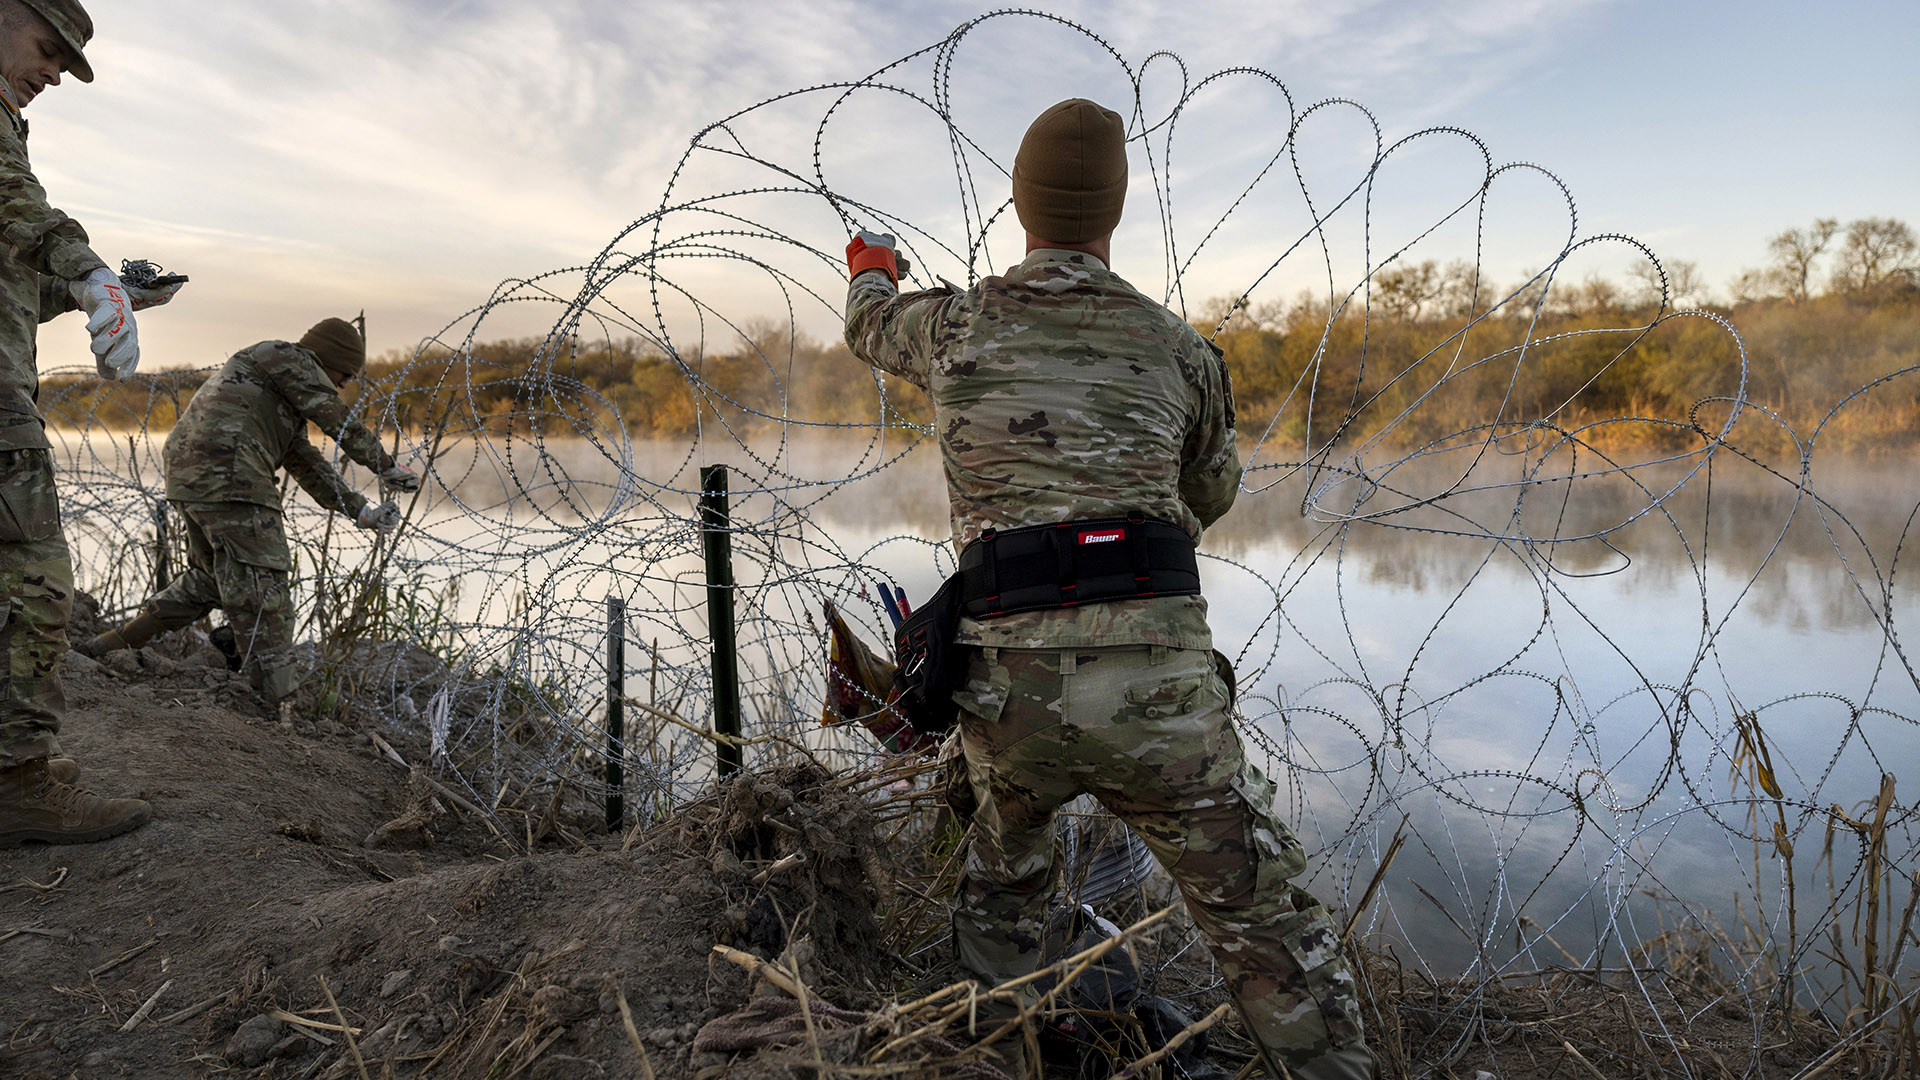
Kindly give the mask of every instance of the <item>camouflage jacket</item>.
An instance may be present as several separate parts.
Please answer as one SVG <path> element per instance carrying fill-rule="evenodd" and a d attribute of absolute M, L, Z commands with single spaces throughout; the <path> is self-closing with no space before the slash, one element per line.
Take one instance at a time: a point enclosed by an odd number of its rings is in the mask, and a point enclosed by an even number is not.
<path fill-rule="evenodd" d="M 956 548 L 964 547 L 984 530 L 1142 513 L 1183 527 L 1195 538 L 1232 505 L 1241 477 L 1228 376 L 1219 352 L 1176 314 L 1140 293 L 1088 253 L 1040 248 L 1003 277 L 987 277 L 964 293 L 947 287 L 901 295 L 883 272 L 864 272 L 850 283 L 844 336 L 855 356 L 928 391 L 946 478 Z M 1157 644 L 1180 648 L 1212 647 L 1201 596 L 1119 601 L 961 622 L 961 643 L 1032 648 Z"/>
<path fill-rule="evenodd" d="M 336 440 L 348 458 L 377 471 L 393 464 L 370 430 L 354 419 L 311 350 L 285 342 L 268 340 L 237 353 L 199 389 L 165 441 L 164 459 L 167 499 L 178 502 L 243 502 L 280 508 L 277 472 L 283 466 L 321 507 L 356 515 L 368 499 L 351 489 L 325 455 L 308 440 L 306 428 L 309 421 Z"/>
<path fill-rule="evenodd" d="M 0 96 L 0 239 L 9 251 L 0 261 L 0 451 L 49 447 L 37 403 L 38 383 L 36 336 L 38 324 L 76 307 L 67 286 L 106 264 L 89 248 L 87 235 L 79 223 L 48 205 L 46 193 L 31 171 L 26 144 L 28 123 Z"/>

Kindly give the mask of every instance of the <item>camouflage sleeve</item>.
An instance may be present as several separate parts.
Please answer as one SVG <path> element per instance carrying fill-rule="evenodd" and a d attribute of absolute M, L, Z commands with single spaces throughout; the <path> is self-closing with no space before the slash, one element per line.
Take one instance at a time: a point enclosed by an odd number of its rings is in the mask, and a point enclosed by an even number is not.
<path fill-rule="evenodd" d="M 1179 481 L 1179 495 L 1205 528 L 1224 516 L 1235 500 L 1243 473 L 1237 446 L 1231 382 L 1221 351 L 1195 333 L 1193 341 L 1192 369 L 1199 373 L 1200 410 L 1184 444 Z"/>
<path fill-rule="evenodd" d="M 69 281 L 82 279 L 93 270 L 107 265 L 89 246 L 87 234 L 78 222 L 48 204 L 45 190 L 30 170 L 24 142 L 6 121 L 0 119 L 0 242 L 10 245 L 16 258 L 36 271 Z"/>
<path fill-rule="evenodd" d="M 74 299 L 66 279 L 44 274 L 39 276 L 39 302 L 38 321 L 44 323 L 66 312 L 77 309 L 79 305 Z"/>
<path fill-rule="evenodd" d="M 376 471 L 389 467 L 393 462 L 372 433 L 352 417 L 350 409 L 338 394 L 311 353 L 297 347 L 281 347 L 266 351 L 256 362 L 256 367 L 277 393 L 287 400 L 297 413 L 334 439 L 351 460 Z"/>
<path fill-rule="evenodd" d="M 365 496 L 351 489 L 348 483 L 326 458 L 306 437 L 304 432 L 299 432 L 285 454 L 282 465 L 294 479 L 322 508 L 354 516 L 369 502 Z"/>
<path fill-rule="evenodd" d="M 957 295 L 951 288 L 943 287 L 900 295 L 895 285 L 882 271 L 863 272 L 850 282 L 845 317 L 845 340 L 853 354 L 863 362 L 927 389 L 937 335 Z"/>

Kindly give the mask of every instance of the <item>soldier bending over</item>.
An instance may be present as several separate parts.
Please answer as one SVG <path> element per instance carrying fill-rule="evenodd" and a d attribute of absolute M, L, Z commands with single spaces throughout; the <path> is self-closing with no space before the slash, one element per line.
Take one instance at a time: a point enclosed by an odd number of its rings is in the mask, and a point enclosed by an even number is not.
<path fill-rule="evenodd" d="M 293 565 L 284 530 L 277 471 L 283 466 L 321 507 L 352 516 L 360 528 L 390 531 L 401 519 L 393 502 L 375 505 L 353 489 L 306 436 L 309 421 L 336 440 L 347 457 L 377 472 L 384 487 L 410 492 L 419 489 L 417 474 L 393 461 L 368 429 L 352 418 L 337 390 L 365 368 L 365 347 L 357 328 L 342 319 L 329 318 L 312 327 L 298 344 L 269 340 L 237 353 L 199 389 L 167 438 L 163 456 L 167 499 L 186 524 L 189 568 L 146 602 L 137 618 L 78 647 L 95 658 L 117 649 L 139 647 L 160 633 L 188 625 L 219 607 L 233 635 L 233 657 L 244 666 L 253 687 L 271 702 L 283 699 L 295 690 L 298 676 L 291 657 L 294 614 L 289 581 Z"/>
<path fill-rule="evenodd" d="M 1375 1076 L 1338 930 L 1320 902 L 1292 881 L 1306 866 L 1303 847 L 1275 815 L 1276 788 L 1246 756 L 1231 717 L 1231 687 L 1217 668 L 1192 544 L 1232 505 L 1241 477 L 1228 376 L 1220 353 L 1177 315 L 1137 291 L 1110 269 L 1111 235 L 1120 218 L 1127 180 L 1123 119 L 1078 98 L 1048 108 L 1027 131 L 1013 166 L 1013 203 L 1027 236 L 1025 261 L 962 292 L 947 287 L 899 295 L 893 237 L 862 232 L 850 246 L 845 337 L 856 357 L 925 388 L 933 405 L 960 557 L 959 594 L 975 617 L 959 619 L 956 641 L 974 649 L 962 689 L 953 694 L 969 781 L 977 804 L 972 841 L 952 922 L 959 965 L 988 985 L 1035 971 L 1057 873 L 1053 818 L 1060 805 L 1088 791 L 1140 835 L 1179 886 L 1273 1075 L 1313 1080 Z M 1020 1046 L 1000 1046 L 1012 1069 L 1025 1071 Z"/>

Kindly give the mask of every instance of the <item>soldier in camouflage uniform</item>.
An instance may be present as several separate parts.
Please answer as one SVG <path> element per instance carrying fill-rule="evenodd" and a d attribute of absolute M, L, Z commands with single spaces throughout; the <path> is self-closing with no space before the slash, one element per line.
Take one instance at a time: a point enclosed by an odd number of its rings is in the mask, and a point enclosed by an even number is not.
<path fill-rule="evenodd" d="M 73 593 L 73 565 L 61 526 L 49 440 L 38 407 L 37 324 L 83 307 L 101 377 L 123 379 L 137 367 L 138 349 L 133 310 L 170 300 L 178 285 L 156 290 L 127 289 L 92 249 L 80 224 L 51 206 L 29 163 L 24 108 L 65 75 L 90 83 L 93 74 L 82 49 L 92 35 L 92 21 L 77 0 L 0 0 L 0 243 L 0 431 L 0 639 L 6 666 L 0 674 L 0 848 L 28 841 L 67 842 L 99 840 L 140 826 L 151 813 L 144 800 L 102 798 L 74 785 L 79 766 L 61 755 L 57 738 L 66 705 L 61 679 Z"/>
<path fill-rule="evenodd" d="M 281 701 L 297 687 L 297 672 L 291 657 L 294 611 L 289 587 L 293 564 L 283 526 L 278 474 L 282 466 L 321 507 L 351 516 L 361 528 L 391 531 L 401 518 L 394 503 L 375 504 L 353 489 L 306 436 L 309 422 L 336 440 L 347 457 L 378 473 L 384 487 L 402 491 L 418 490 L 418 476 L 393 461 L 369 430 L 353 418 L 337 390 L 364 370 L 365 348 L 359 331 L 345 320 L 330 318 L 313 326 L 298 344 L 268 340 L 237 353 L 199 389 L 167 438 L 163 455 L 167 499 L 186 524 L 189 568 L 148 601 L 135 619 L 80 646 L 90 656 L 140 646 L 157 634 L 189 625 L 218 607 L 225 612 L 232 637 L 233 660 L 244 667 L 254 688 L 271 701 Z"/>
<path fill-rule="evenodd" d="M 1058 869 L 1052 816 L 1062 804 L 1087 791 L 1138 832 L 1181 889 L 1271 1070 L 1313 1080 L 1375 1076 L 1338 930 L 1321 903 L 1291 881 L 1306 868 L 1302 845 L 1275 816 L 1276 788 L 1246 756 L 1229 713 L 1232 690 L 1216 666 L 1204 599 L 1196 595 L 1127 599 L 960 622 L 958 642 L 978 647 L 957 700 L 961 745 L 975 803 L 974 837 L 953 922 L 958 963 L 982 982 L 999 983 L 1035 970 Z M 1233 503 L 1241 475 L 1228 377 L 1220 352 L 1174 314 L 1110 271 L 1110 240 L 1126 190 L 1124 125 L 1119 116 L 1090 102 L 1070 99 L 1043 113 L 1024 138 L 1014 169 L 1014 204 L 1028 235 L 1026 260 L 1003 276 L 985 278 L 965 292 L 946 287 L 899 295 L 892 237 L 862 233 L 851 246 L 845 339 L 857 357 L 928 391 L 947 481 L 955 543 L 963 548 L 986 530 L 1125 516 L 1131 511 L 1181 526 L 1195 539 Z"/>

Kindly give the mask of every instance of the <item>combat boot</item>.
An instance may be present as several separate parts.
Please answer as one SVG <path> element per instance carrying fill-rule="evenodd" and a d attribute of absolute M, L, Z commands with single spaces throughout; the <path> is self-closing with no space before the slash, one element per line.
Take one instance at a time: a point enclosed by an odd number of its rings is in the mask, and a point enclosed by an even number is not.
<path fill-rule="evenodd" d="M 140 799 L 110 799 L 54 779 L 46 759 L 38 759 L 0 770 L 0 848 L 14 847 L 28 841 L 55 843 L 89 842 L 110 838 L 138 827 L 150 819 L 150 804 Z"/>
<path fill-rule="evenodd" d="M 242 659 L 238 645 L 236 634 L 231 624 L 224 624 L 210 631 L 209 642 L 224 656 L 229 671 L 238 672 L 242 666 Z"/>
<path fill-rule="evenodd" d="M 75 650 L 90 658 L 98 660 L 111 652 L 123 649 L 138 649 L 167 628 L 158 618 L 147 612 L 142 612 L 133 619 L 120 627 L 110 630 L 76 646 Z"/>
<path fill-rule="evenodd" d="M 48 758 L 46 762 L 49 778 L 58 783 L 71 785 L 78 777 L 80 770 L 76 760 L 63 756 Z"/>

